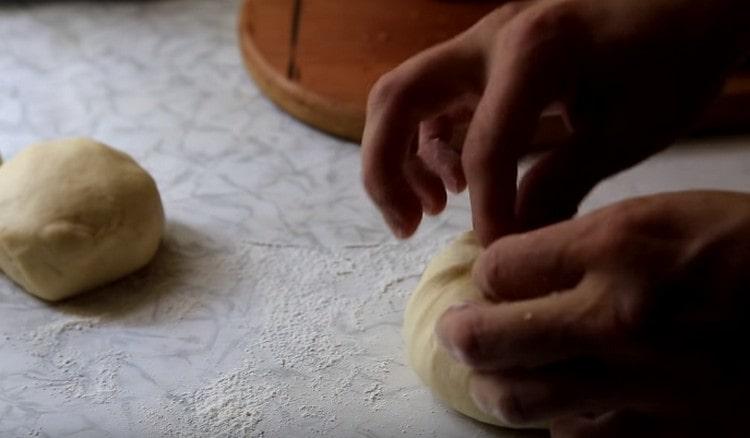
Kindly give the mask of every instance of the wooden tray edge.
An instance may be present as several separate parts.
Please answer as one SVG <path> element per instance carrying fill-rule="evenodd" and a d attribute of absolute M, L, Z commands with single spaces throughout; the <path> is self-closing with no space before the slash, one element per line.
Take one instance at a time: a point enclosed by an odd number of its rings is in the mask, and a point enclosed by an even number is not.
<path fill-rule="evenodd" d="M 262 55 L 248 31 L 251 0 L 245 0 L 240 10 L 238 26 L 238 37 L 244 65 L 257 86 L 273 103 L 299 120 L 322 131 L 352 142 L 360 143 L 365 123 L 365 110 L 351 105 L 335 102 L 304 88 L 275 71 Z M 742 74 L 729 77 L 722 92 L 706 109 L 690 132 L 695 134 L 728 132 L 750 130 L 750 74 Z M 554 140 L 561 135 L 563 123 L 559 114 L 547 113 L 540 118 L 537 139 L 543 142 Z"/>
<path fill-rule="evenodd" d="M 249 32 L 248 13 L 250 2 L 246 1 L 241 8 L 238 26 L 238 36 L 242 55 L 245 66 L 258 87 L 274 103 L 289 114 L 314 127 L 326 132 L 350 141 L 359 142 L 364 128 L 365 113 L 361 109 L 333 102 L 317 94 L 304 89 L 296 83 L 275 72 L 271 65 L 266 61 L 255 44 Z"/>

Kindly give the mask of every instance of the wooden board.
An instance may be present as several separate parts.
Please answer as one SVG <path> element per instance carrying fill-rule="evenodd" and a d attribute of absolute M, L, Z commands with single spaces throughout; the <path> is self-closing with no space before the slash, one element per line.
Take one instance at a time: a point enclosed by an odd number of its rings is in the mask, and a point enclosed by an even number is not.
<path fill-rule="evenodd" d="M 370 88 L 379 77 L 412 55 L 463 31 L 496 6 L 494 1 L 407 0 L 300 0 L 296 44 L 292 44 L 295 0 L 246 0 L 240 12 L 239 27 L 240 44 L 246 66 L 260 89 L 280 107 L 304 122 L 334 135 L 359 142 L 364 125 L 366 100 Z M 750 75 L 732 77 L 723 95 L 709 110 L 699 125 L 700 130 L 713 130 L 750 128 Z M 558 114 L 546 114 L 540 122 L 539 137 L 544 141 L 554 140 L 564 134 L 564 126 Z"/>

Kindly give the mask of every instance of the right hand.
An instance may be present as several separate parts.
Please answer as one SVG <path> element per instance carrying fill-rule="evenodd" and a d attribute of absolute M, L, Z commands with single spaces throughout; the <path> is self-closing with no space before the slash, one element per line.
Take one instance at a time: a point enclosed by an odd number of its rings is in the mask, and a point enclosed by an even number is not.
<path fill-rule="evenodd" d="M 396 235 L 406 238 L 416 230 L 424 212 L 437 214 L 446 206 L 446 187 L 458 193 L 468 184 L 475 228 L 483 245 L 509 233 L 552 223 L 574 215 L 582 198 L 601 180 L 640 161 L 667 146 L 688 127 L 719 89 L 728 70 L 741 51 L 740 34 L 749 28 L 750 4 L 744 0 L 532 0 L 507 3 L 455 38 L 415 56 L 381 78 L 370 93 L 363 143 L 363 177 L 366 188 Z M 532 140 L 540 114 L 552 105 L 561 105 L 572 134 L 569 140 L 546 151 L 517 186 L 517 162 L 532 150 Z M 454 137 L 469 120 L 465 141 Z"/>
<path fill-rule="evenodd" d="M 480 409 L 511 425 L 550 424 L 552 438 L 673 437 L 747 437 L 747 394 L 750 389 L 750 360 L 744 349 L 750 334 L 750 193 L 692 191 L 657 195 L 620 202 L 592 213 L 547 227 L 498 239 L 479 256 L 473 268 L 474 279 L 487 301 L 462 303 L 447 310 L 435 326 L 438 339 L 456 359 L 471 367 L 470 394 Z"/>

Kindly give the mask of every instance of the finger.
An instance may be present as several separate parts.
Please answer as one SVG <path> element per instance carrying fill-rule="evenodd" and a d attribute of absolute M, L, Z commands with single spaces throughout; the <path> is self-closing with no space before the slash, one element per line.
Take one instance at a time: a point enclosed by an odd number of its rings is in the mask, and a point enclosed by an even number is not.
<path fill-rule="evenodd" d="M 380 79 L 369 95 L 366 123 L 362 144 L 362 160 L 363 182 L 368 193 L 380 210 L 396 235 L 406 238 L 415 231 L 421 219 L 422 209 L 418 195 L 411 186 L 406 175 L 411 143 L 417 134 L 418 125 L 421 120 L 435 116 L 457 96 L 463 95 L 466 91 L 482 87 L 482 79 L 478 74 L 481 69 L 482 61 L 468 39 L 457 39 L 426 51 L 407 61 Z"/>
<path fill-rule="evenodd" d="M 612 350 L 617 347 L 615 333 L 616 321 L 615 310 L 610 297 L 597 287 L 589 287 L 585 277 L 578 288 L 530 300 L 490 305 L 470 304 L 451 308 L 440 318 L 436 327 L 436 333 L 443 346 L 457 359 L 478 370 L 506 370 L 521 367 L 535 367 L 583 356 L 599 353 L 602 348 Z"/>
<path fill-rule="evenodd" d="M 405 174 L 410 185 L 421 202 L 422 208 L 427 214 L 434 215 L 438 214 L 445 208 L 447 200 L 446 193 L 441 179 L 428 169 L 420 157 L 416 156 L 407 161 Z"/>
<path fill-rule="evenodd" d="M 580 414 L 584 412 L 606 412 L 625 407 L 659 404 L 666 405 L 674 403 L 674 395 L 662 381 L 666 376 L 648 369 L 634 369 L 624 365 L 612 366 L 588 359 L 584 359 L 533 370 L 519 370 L 503 373 L 477 373 L 470 378 L 470 393 L 477 406 L 486 413 L 512 425 L 524 425 L 545 423 L 555 418 Z"/>
<path fill-rule="evenodd" d="M 565 65 L 557 52 L 563 48 L 551 38 L 532 27 L 528 29 L 510 26 L 495 50 L 497 55 L 489 67 L 491 71 L 487 87 L 468 130 L 462 159 L 469 189 L 475 229 L 481 242 L 486 245 L 495 239 L 514 230 L 517 166 L 518 159 L 527 152 L 542 112 L 562 92 L 562 83 L 556 78 L 564 76 Z"/>
<path fill-rule="evenodd" d="M 580 396 L 583 395 L 600 394 L 604 389 L 589 385 L 589 381 L 584 382 L 584 387 L 573 386 L 573 382 L 545 379 L 525 379 L 516 377 L 512 379 L 501 375 L 483 374 L 472 375 L 470 382 L 470 394 L 476 405 L 480 410 L 506 424 L 513 426 L 528 426 L 547 422 L 562 415 L 577 414 L 581 412 L 597 412 L 611 403 L 595 402 Z"/>
<path fill-rule="evenodd" d="M 460 150 L 463 144 L 463 137 L 459 143 L 454 141 L 454 136 L 467 128 L 472 118 L 480 97 L 473 93 L 468 93 L 460 97 L 456 97 L 449 107 L 445 108 L 442 113 L 437 116 L 430 119 L 424 120 L 420 126 L 420 140 L 426 141 L 437 138 L 442 140 L 455 150 Z"/>
<path fill-rule="evenodd" d="M 566 145 L 570 143 L 570 138 L 574 132 L 567 122 L 565 109 L 562 103 L 558 102 L 553 102 L 542 112 L 536 132 L 528 153 L 538 153 L 555 149 Z"/>
<path fill-rule="evenodd" d="M 460 152 L 452 148 L 453 127 L 452 122 L 445 114 L 436 118 L 421 123 L 420 130 L 420 142 L 418 155 L 424 162 L 427 168 L 440 177 L 447 189 L 454 193 L 459 193 L 465 189 L 466 183 L 462 168 Z"/>
<path fill-rule="evenodd" d="M 484 18 L 469 30 L 447 42 L 425 51 L 409 59 L 394 70 L 381 78 L 371 91 L 368 99 L 366 121 L 362 144 L 362 160 L 363 180 L 366 190 L 383 215 L 386 221 L 397 236 L 406 238 L 415 231 L 421 219 L 420 202 L 406 180 L 404 163 L 408 154 L 408 147 L 417 130 L 419 122 L 436 116 L 456 101 L 460 102 L 468 96 L 481 94 L 485 86 L 485 48 L 488 37 L 531 3 L 527 0 L 507 3 Z"/>
<path fill-rule="evenodd" d="M 423 121 L 420 125 L 419 148 L 419 155 L 431 171 L 440 176 L 447 189 L 457 194 L 466 188 L 466 182 L 461 161 L 461 150 L 468 125 L 471 120 L 479 97 L 469 92 L 458 99 L 439 116 Z"/>
<path fill-rule="evenodd" d="M 558 149 L 550 152 L 541 157 L 525 174 L 520 184 L 516 210 L 519 226 L 523 229 L 534 229 L 558 222 L 572 217 L 576 214 L 579 204 L 598 180 L 592 174 L 594 164 L 591 158 L 584 158 L 574 150 L 568 149 Z"/>
<path fill-rule="evenodd" d="M 592 141 L 585 141 L 573 139 L 566 145 L 551 151 L 542 156 L 525 174 L 519 186 L 516 213 L 520 228 L 525 229 L 533 229 L 571 218 L 575 215 L 581 202 L 597 183 L 620 170 L 622 166 L 614 166 L 595 149 Z"/>
<path fill-rule="evenodd" d="M 573 288 L 582 278 L 584 271 L 583 262 L 574 250 L 574 244 L 581 233 L 576 222 L 566 222 L 535 231 L 507 236 L 497 240 L 480 255 L 473 268 L 473 278 L 485 297 L 493 301 L 510 301 L 533 298 L 553 292 Z"/>

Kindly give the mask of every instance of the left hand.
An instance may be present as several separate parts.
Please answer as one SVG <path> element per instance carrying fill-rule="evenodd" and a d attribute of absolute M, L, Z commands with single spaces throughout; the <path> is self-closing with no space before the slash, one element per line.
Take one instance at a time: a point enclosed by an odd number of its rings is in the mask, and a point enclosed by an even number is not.
<path fill-rule="evenodd" d="M 750 2 L 743 0 L 531 0 L 507 2 L 463 33 L 413 57 L 380 78 L 370 92 L 362 144 L 362 176 L 365 188 L 395 234 L 404 239 L 415 232 L 424 214 L 439 214 L 446 206 L 447 190 L 458 192 L 468 186 L 475 232 L 484 247 L 508 233 L 535 228 L 574 216 L 580 202 L 599 181 L 634 165 L 664 148 L 685 131 L 718 92 L 727 72 L 746 46 L 744 40 L 750 28 Z M 569 124 L 570 136 L 553 144 L 535 143 L 535 134 L 541 113 L 556 106 Z M 544 152 L 517 183 L 517 167 L 520 159 L 543 148 Z"/>
<path fill-rule="evenodd" d="M 448 310 L 438 323 L 437 335 L 452 354 L 475 370 L 471 383 L 472 398 L 488 413 L 513 424 L 551 422 L 552 437 L 621 437 L 743 436 L 750 377 L 747 347 L 750 323 L 750 194 L 719 192 L 683 192 L 629 200 L 577 218 L 531 232 L 502 237 L 482 253 L 474 268 L 475 280 L 487 298 L 504 303 L 485 305 L 471 302 Z"/>

